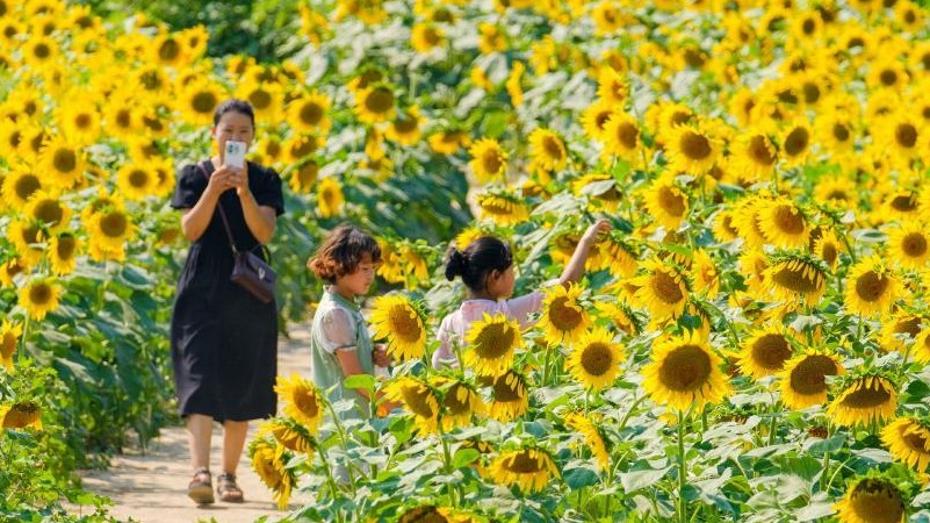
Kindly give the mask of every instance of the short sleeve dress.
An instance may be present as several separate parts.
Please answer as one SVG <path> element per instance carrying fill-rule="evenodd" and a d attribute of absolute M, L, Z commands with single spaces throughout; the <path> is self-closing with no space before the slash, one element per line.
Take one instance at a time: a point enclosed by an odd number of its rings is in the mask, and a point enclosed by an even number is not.
<path fill-rule="evenodd" d="M 216 211 L 206 230 L 190 247 L 177 287 L 170 332 L 175 385 L 180 415 L 199 414 L 208 415 L 219 421 L 243 421 L 275 415 L 277 399 L 274 389 L 277 370 L 277 313 L 275 301 L 265 304 L 230 280 L 234 259 L 221 219 Z M 203 170 L 192 164 L 181 168 L 171 205 L 175 210 L 194 207 L 203 193 L 214 170 L 212 161 L 199 162 Z M 278 216 L 284 211 L 281 179 L 274 170 L 247 162 L 250 190 L 259 205 L 273 208 Z M 260 244 L 248 228 L 236 190 L 226 190 L 218 200 L 225 212 L 238 249 L 261 253 Z"/>

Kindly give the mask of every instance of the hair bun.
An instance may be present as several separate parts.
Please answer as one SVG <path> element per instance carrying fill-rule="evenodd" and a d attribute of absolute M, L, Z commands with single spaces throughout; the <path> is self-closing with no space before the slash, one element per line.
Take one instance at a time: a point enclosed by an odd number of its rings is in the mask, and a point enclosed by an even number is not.
<path fill-rule="evenodd" d="M 453 246 L 450 249 L 448 253 L 445 271 L 446 278 L 451 281 L 458 275 L 463 275 L 467 264 L 467 259 L 463 253 Z"/>

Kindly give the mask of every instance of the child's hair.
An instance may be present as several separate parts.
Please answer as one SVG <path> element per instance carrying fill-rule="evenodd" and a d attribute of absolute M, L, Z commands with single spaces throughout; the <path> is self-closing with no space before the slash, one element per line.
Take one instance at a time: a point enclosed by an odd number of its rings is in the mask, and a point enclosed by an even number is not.
<path fill-rule="evenodd" d="M 371 235 L 350 224 L 341 224 L 328 234 L 314 256 L 308 260 L 307 265 L 318 277 L 332 283 L 338 278 L 355 271 L 365 254 L 369 255 L 372 263 L 379 263 L 381 259 L 381 250 L 379 244 Z"/>
<path fill-rule="evenodd" d="M 463 281 L 468 288 L 474 291 L 483 291 L 487 275 L 493 270 L 503 271 L 512 265 L 513 260 L 511 251 L 508 245 L 496 237 L 490 236 L 485 236 L 473 241 L 464 251 L 460 251 L 452 245 L 447 253 L 445 273 L 447 279 L 451 281 L 457 276 L 461 276 Z"/>
<path fill-rule="evenodd" d="M 214 112 L 213 119 L 214 126 L 218 125 L 223 115 L 227 113 L 238 113 L 249 117 L 253 128 L 255 128 L 255 118 L 253 106 L 249 102 L 239 99 L 228 99 L 217 106 Z"/>

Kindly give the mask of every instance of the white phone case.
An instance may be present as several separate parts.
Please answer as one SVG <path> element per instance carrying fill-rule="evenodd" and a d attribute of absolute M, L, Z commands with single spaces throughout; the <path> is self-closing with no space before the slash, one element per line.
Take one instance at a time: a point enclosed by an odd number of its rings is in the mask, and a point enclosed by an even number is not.
<path fill-rule="evenodd" d="M 245 143 L 236 141 L 227 141 L 224 159 L 225 165 L 237 168 L 243 168 L 245 164 Z"/>

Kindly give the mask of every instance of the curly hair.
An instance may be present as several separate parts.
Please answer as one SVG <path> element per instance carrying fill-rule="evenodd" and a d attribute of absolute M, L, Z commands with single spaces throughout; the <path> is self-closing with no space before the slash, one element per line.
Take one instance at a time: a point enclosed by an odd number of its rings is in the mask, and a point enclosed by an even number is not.
<path fill-rule="evenodd" d="M 350 224 L 341 224 L 328 234 L 314 256 L 308 260 L 307 267 L 322 279 L 332 283 L 338 278 L 351 273 L 355 271 L 365 254 L 369 255 L 372 263 L 379 263 L 381 259 L 381 250 L 377 241 L 369 234 Z"/>

